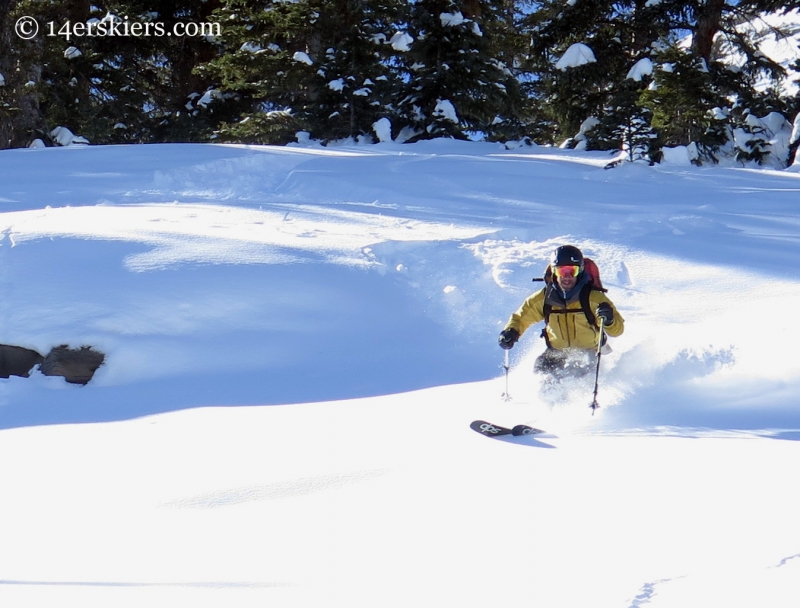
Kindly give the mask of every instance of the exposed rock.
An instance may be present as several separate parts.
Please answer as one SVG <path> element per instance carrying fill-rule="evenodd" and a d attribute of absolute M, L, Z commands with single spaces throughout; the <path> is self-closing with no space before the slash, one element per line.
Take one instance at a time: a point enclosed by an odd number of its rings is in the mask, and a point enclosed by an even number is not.
<path fill-rule="evenodd" d="M 67 382 L 84 385 L 89 382 L 98 368 L 103 364 L 105 355 L 86 346 L 72 350 L 66 344 L 53 348 L 40 365 L 41 372 L 47 376 L 63 376 Z"/>
<path fill-rule="evenodd" d="M 37 364 L 41 364 L 44 360 L 44 357 L 36 351 L 18 346 L 6 345 L 0 344 L 0 377 L 8 379 L 11 375 L 23 377 L 29 377 L 31 369 Z"/>

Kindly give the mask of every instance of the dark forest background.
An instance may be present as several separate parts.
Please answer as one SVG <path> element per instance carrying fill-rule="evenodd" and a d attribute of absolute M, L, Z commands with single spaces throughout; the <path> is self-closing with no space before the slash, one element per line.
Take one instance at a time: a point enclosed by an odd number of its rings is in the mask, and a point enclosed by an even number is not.
<path fill-rule="evenodd" d="M 775 150 L 775 131 L 789 129 L 800 108 L 795 71 L 800 69 L 800 60 L 778 63 L 760 51 L 764 40 L 790 40 L 799 58 L 797 1 L 564 0 L 537 2 L 510 0 L 222 0 L 168 1 L 0 0 L 0 149 L 87 141 L 93 144 L 187 142 L 289 143 L 302 131 L 323 143 L 347 138 L 376 142 L 376 120 L 390 126 L 392 137 L 402 142 L 441 137 L 550 144 L 599 150 L 625 150 L 630 160 L 658 161 L 663 146 L 693 145 L 699 162 L 717 161 L 721 154 L 759 163 L 778 151 L 783 164 L 790 162 L 793 148 Z M 197 35 L 120 35 L 124 23 L 159 24 L 170 33 L 178 23 Z M 74 24 L 114 25 L 111 36 L 66 36 Z M 40 34 L 25 41 L 14 28 L 23 16 L 37 19 Z M 591 60 L 558 65 L 558 60 L 588 49 Z"/>

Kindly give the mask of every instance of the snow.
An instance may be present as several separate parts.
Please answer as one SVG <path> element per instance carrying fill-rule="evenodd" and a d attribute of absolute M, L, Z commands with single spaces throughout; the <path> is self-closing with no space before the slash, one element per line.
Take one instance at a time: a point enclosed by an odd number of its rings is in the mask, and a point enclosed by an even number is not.
<path fill-rule="evenodd" d="M 262 53 L 264 49 L 258 43 L 251 41 L 249 41 L 242 44 L 239 50 L 249 53 L 253 54 L 257 54 Z"/>
<path fill-rule="evenodd" d="M 576 43 L 571 45 L 560 59 L 556 62 L 555 67 L 561 71 L 587 64 L 597 62 L 594 54 L 590 47 L 581 43 Z"/>
<path fill-rule="evenodd" d="M 396 32 L 392 37 L 389 42 L 393 49 L 397 51 L 405 52 L 409 51 L 414 40 L 415 39 L 405 32 Z"/>
<path fill-rule="evenodd" d="M 652 166 L 628 163 L 606 172 L 607 153 L 445 140 L 400 145 L 384 138 L 381 144 L 264 146 L 176 144 L 7 150 L 0 152 L 0 283 L 3 289 L 0 342 L 46 351 L 56 344 L 91 345 L 107 354 L 106 362 L 84 388 L 35 372 L 28 378 L 0 379 L 0 483 L 0 603 L 4 606 L 349 606 L 355 608 L 422 606 L 592 608 L 794 607 L 800 599 L 800 490 L 792 475 L 800 454 L 800 363 L 792 305 L 800 296 L 800 245 L 796 207 L 800 173 L 762 169 L 690 165 L 686 149 L 674 153 L 688 161 Z M 530 368 L 543 347 L 536 326 L 511 350 L 508 403 L 496 336 L 510 313 L 533 291 L 554 246 L 574 243 L 595 260 L 627 327 L 601 362 L 598 413 L 590 415 L 591 386 L 578 384 L 554 396 L 543 393 Z M 530 423 L 548 434 L 505 441 L 483 438 L 467 427 L 478 418 L 502 424 Z"/>
<path fill-rule="evenodd" d="M 70 46 L 64 51 L 63 56 L 67 59 L 74 59 L 79 57 L 83 54 L 79 49 L 73 46 Z"/>
<path fill-rule="evenodd" d="M 298 51 L 293 54 L 293 60 L 299 63 L 303 63 L 307 65 L 313 65 L 313 61 L 307 53 Z"/>
<path fill-rule="evenodd" d="M 771 112 L 764 117 L 758 119 L 761 127 L 765 129 L 768 135 L 772 136 L 790 127 L 785 117 L 780 112 Z"/>
<path fill-rule="evenodd" d="M 207 89 L 203 94 L 197 101 L 196 104 L 198 107 L 207 108 L 209 104 L 211 104 L 214 98 L 215 93 L 214 89 Z"/>
<path fill-rule="evenodd" d="M 626 76 L 626 79 L 631 79 L 637 82 L 640 82 L 644 76 L 652 75 L 653 69 L 653 63 L 651 59 L 647 58 L 642 58 L 634 64 Z"/>
<path fill-rule="evenodd" d="M 792 144 L 800 141 L 800 113 L 795 117 L 793 122 L 792 129 L 789 141 Z"/>
<path fill-rule="evenodd" d="M 457 124 L 459 121 L 456 110 L 451 101 L 447 100 L 438 100 L 432 115 Z"/>
<path fill-rule="evenodd" d="M 377 137 L 379 142 L 392 142 L 391 129 L 391 122 L 388 118 L 384 117 L 372 124 L 372 127 Z"/>
<path fill-rule="evenodd" d="M 467 21 L 461 12 L 457 11 L 453 13 L 441 13 L 439 16 L 442 26 L 447 27 L 452 27 L 460 25 Z"/>
<path fill-rule="evenodd" d="M 54 128 L 50 133 L 51 138 L 52 137 L 54 142 L 61 146 L 67 146 L 85 144 L 90 143 L 83 137 L 74 135 L 68 128 L 61 126 Z"/>
<path fill-rule="evenodd" d="M 600 120 L 595 117 L 589 117 L 581 123 L 578 133 L 574 136 L 573 141 L 578 142 L 575 148 L 583 151 L 586 148 L 588 139 L 587 134 L 595 127 L 600 124 Z"/>
<path fill-rule="evenodd" d="M 694 143 L 693 143 L 688 146 L 678 146 L 672 147 L 668 146 L 664 146 L 661 150 L 663 156 L 662 163 L 669 165 L 673 165 L 690 166 L 695 159 L 699 158 L 699 153 Z"/>
<path fill-rule="evenodd" d="M 343 78 L 340 78 L 329 82 L 327 86 L 334 91 L 342 91 L 345 86 L 345 82 Z"/>

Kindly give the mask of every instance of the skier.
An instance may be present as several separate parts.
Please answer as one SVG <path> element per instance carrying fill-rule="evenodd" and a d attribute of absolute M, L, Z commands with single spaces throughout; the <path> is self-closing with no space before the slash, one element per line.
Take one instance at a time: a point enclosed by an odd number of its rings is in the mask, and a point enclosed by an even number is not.
<path fill-rule="evenodd" d="M 533 371 L 546 374 L 558 379 L 568 376 L 583 376 L 591 371 L 596 360 L 601 319 L 605 335 L 615 337 L 621 335 L 624 329 L 624 320 L 599 284 L 585 269 L 584 255 L 577 247 L 566 245 L 557 248 L 552 254 L 550 266 L 553 278 L 543 289 L 529 296 L 511 317 L 499 337 L 499 345 L 504 349 L 511 349 L 529 327 L 541 321 L 546 321 L 542 334 L 547 344 L 546 351 L 536 359 Z"/>

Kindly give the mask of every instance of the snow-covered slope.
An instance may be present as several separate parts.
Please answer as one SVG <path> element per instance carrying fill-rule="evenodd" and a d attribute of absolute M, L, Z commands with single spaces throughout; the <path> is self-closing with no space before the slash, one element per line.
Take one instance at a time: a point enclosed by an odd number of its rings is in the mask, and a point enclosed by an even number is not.
<path fill-rule="evenodd" d="M 485 606 L 794 606 L 800 597 L 800 529 L 795 518 L 800 497 L 790 466 L 798 458 L 800 365 L 794 352 L 800 336 L 791 311 L 800 294 L 797 173 L 741 169 L 627 165 L 604 172 L 605 154 L 436 140 L 411 146 L 287 147 L 161 145 L 4 151 L 0 155 L 0 230 L 1 342 L 46 351 L 57 344 L 90 345 L 106 353 L 106 361 L 86 388 L 39 374 L 0 381 L 0 481 L 5 497 L 0 508 L 0 601 L 3 606 Z M 591 417 L 589 386 L 577 386 L 547 401 L 529 370 L 543 345 L 533 329 L 512 352 L 511 402 L 504 402 L 497 334 L 508 316 L 534 288 L 553 246 L 573 242 L 596 260 L 627 327 L 602 362 L 599 412 Z M 535 422 L 550 434 L 505 442 L 483 438 L 467 428 L 476 417 L 503 423 Z"/>

